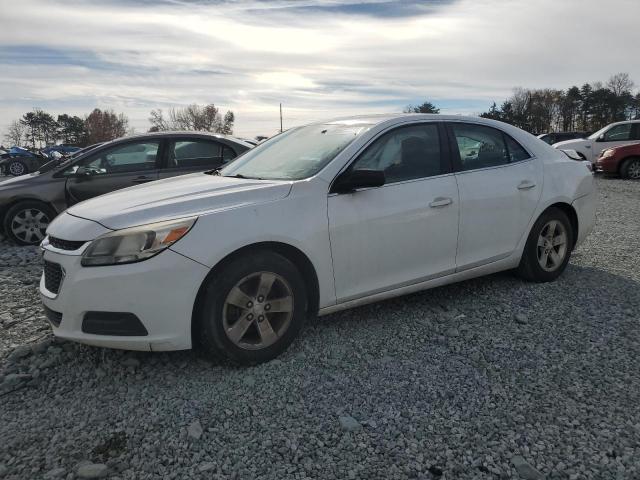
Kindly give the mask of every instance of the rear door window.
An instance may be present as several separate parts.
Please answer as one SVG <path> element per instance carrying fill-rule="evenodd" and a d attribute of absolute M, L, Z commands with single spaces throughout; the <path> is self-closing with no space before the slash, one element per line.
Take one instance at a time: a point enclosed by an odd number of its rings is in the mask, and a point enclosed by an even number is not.
<path fill-rule="evenodd" d="M 167 168 L 216 168 L 220 166 L 228 160 L 230 156 L 228 147 L 218 142 L 204 139 L 192 139 L 188 140 L 172 140 L 169 142 L 167 158 Z"/>

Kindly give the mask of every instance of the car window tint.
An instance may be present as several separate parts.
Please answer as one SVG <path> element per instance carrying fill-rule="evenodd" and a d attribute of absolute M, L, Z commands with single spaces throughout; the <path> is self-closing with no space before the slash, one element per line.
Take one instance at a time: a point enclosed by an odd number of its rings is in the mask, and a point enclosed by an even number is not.
<path fill-rule="evenodd" d="M 631 140 L 640 140 L 640 123 L 634 123 L 633 126 L 631 134 Z"/>
<path fill-rule="evenodd" d="M 168 168 L 188 168 L 195 167 L 210 168 L 220 166 L 223 162 L 223 146 L 217 142 L 206 140 L 193 139 L 195 140 L 175 141 L 170 142 L 168 153 L 168 160 L 167 164 Z"/>
<path fill-rule="evenodd" d="M 480 125 L 457 123 L 451 123 L 452 129 L 460 157 L 461 167 L 463 171 L 502 165 L 509 163 L 509 158 L 502 132 L 493 128 Z"/>
<path fill-rule="evenodd" d="M 626 124 L 617 125 L 608 130 L 604 135 L 604 141 L 625 141 L 631 139 L 631 131 L 633 123 L 628 123 Z"/>
<path fill-rule="evenodd" d="M 227 163 L 233 159 L 237 156 L 235 151 L 233 149 L 228 146 L 224 146 L 223 151 L 223 163 Z"/>
<path fill-rule="evenodd" d="M 505 134 L 505 140 L 506 140 L 509 157 L 510 162 L 516 162 L 520 161 L 525 160 L 531 157 L 527 151 L 517 142 L 509 136 Z"/>
<path fill-rule="evenodd" d="M 364 169 L 383 170 L 386 178 L 386 183 L 391 183 L 439 175 L 447 172 L 443 171 L 438 128 L 436 124 L 423 124 L 399 128 L 385 134 L 373 142 L 353 165 L 352 169 Z"/>
<path fill-rule="evenodd" d="M 137 142 L 129 143 L 102 150 L 85 158 L 77 163 L 64 170 L 63 174 L 67 175 L 75 173 L 79 167 L 83 167 L 88 170 L 94 175 L 134 172 L 138 171 L 151 170 L 156 169 L 156 160 L 159 147 L 159 141 L 148 141 L 146 142 Z"/>

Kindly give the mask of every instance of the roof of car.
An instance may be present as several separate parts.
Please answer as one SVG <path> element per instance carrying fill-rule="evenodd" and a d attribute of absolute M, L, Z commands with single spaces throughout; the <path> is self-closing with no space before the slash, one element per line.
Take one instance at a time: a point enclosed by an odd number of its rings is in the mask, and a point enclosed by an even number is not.
<path fill-rule="evenodd" d="M 362 115 L 336 118 L 326 121 L 317 123 L 332 124 L 377 124 L 388 121 L 397 120 L 395 121 L 410 120 L 437 120 L 441 121 L 464 120 L 489 124 L 496 123 L 495 120 L 488 119 L 477 116 L 449 115 L 443 114 L 404 113 L 391 113 L 389 114 L 380 114 Z"/>
<path fill-rule="evenodd" d="M 112 142 L 134 139 L 147 138 L 154 138 L 159 137 L 163 138 L 170 137 L 188 136 L 199 137 L 210 137 L 225 140 L 243 145 L 249 148 L 254 146 L 234 136 L 219 134 L 205 131 L 161 131 L 159 132 L 149 132 L 122 137 L 112 140 Z M 104 143 L 110 143 L 109 141 Z"/>

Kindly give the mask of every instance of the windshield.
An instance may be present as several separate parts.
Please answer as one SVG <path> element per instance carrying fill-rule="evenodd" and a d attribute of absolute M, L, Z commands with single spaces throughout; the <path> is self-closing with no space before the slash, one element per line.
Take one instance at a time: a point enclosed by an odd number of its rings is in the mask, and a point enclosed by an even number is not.
<path fill-rule="evenodd" d="M 250 150 L 219 172 L 224 176 L 236 176 L 242 178 L 281 180 L 298 180 L 307 178 L 317 173 L 332 160 L 360 134 L 369 129 L 371 125 L 320 124 L 296 128 L 280 134 Z"/>
<path fill-rule="evenodd" d="M 595 140 L 602 134 L 603 134 L 609 129 L 610 125 L 608 125 L 597 131 L 588 137 L 588 139 Z"/>

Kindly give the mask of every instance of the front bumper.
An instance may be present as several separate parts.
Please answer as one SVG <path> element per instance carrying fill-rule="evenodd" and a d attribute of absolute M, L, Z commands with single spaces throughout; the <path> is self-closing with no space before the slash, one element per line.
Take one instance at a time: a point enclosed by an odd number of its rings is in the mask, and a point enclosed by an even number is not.
<path fill-rule="evenodd" d="M 614 157 L 599 157 L 596 161 L 594 166 L 596 172 L 606 173 L 610 174 L 614 174 L 618 172 L 618 160 Z"/>
<path fill-rule="evenodd" d="M 96 346 L 133 350 L 152 351 L 178 350 L 191 348 L 191 322 L 194 303 L 199 289 L 210 269 L 169 249 L 143 262 L 123 265 L 96 267 L 81 267 L 81 248 L 79 252 L 62 252 L 52 247 L 44 246 L 44 261 L 60 264 L 64 273 L 57 294 L 48 290 L 43 276 L 40 282 L 40 292 L 44 306 L 55 314 L 61 314 L 61 318 L 53 317 L 59 324 L 52 320 L 53 333 L 58 337 Z M 83 332 L 83 321 L 88 312 L 113 312 L 135 315 L 146 329 L 147 335 L 100 335 Z M 120 319 L 128 317 L 120 314 Z"/>

